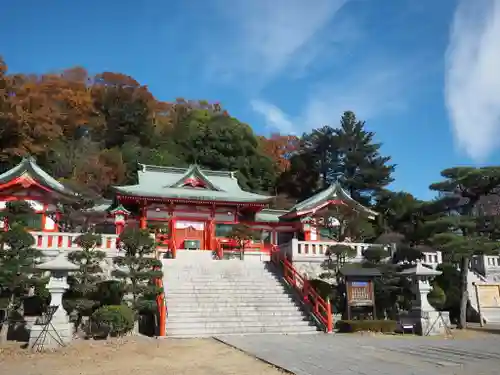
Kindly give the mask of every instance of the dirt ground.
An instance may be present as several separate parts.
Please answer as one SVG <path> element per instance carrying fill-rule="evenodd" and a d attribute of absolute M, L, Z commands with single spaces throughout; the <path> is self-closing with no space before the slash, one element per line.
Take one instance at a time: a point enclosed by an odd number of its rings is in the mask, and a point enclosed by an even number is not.
<path fill-rule="evenodd" d="M 63 348 L 56 352 L 32 353 L 15 343 L 10 343 L 6 346 L 0 347 L 0 374 L 19 375 L 109 375 L 157 375 L 170 374 L 181 375 L 185 374 L 194 375 L 228 375 L 232 374 L 245 375 L 283 375 L 282 371 L 232 348 L 211 339 L 170 340 L 166 339 L 158 340 L 142 337 L 117 340 L 101 341 L 80 341 L 72 343 L 69 347 Z"/>

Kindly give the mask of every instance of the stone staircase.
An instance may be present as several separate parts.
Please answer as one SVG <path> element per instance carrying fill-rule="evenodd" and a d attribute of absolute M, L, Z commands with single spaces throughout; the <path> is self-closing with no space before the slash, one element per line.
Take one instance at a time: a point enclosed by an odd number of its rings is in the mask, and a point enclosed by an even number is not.
<path fill-rule="evenodd" d="M 207 337 L 219 335 L 270 333 L 295 334 L 314 333 L 318 332 L 316 327 L 301 310 L 284 288 L 279 279 L 268 268 L 268 264 L 258 261 L 224 260 L 213 260 L 204 256 L 191 256 L 189 260 L 183 259 L 173 259 L 163 260 L 164 284 L 168 313 L 166 326 L 167 337 Z"/>

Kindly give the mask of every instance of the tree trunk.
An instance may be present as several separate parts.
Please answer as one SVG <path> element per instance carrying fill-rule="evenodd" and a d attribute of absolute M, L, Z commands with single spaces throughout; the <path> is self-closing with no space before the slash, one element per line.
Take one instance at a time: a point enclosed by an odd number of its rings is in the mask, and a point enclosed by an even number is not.
<path fill-rule="evenodd" d="M 463 256 L 460 261 L 460 289 L 461 293 L 460 306 L 460 314 L 457 326 L 458 329 L 466 329 L 467 308 L 469 296 L 468 295 L 468 280 L 469 260 L 469 256 Z"/>
<path fill-rule="evenodd" d="M 9 319 L 11 312 L 14 306 L 15 297 L 13 293 L 12 293 L 9 299 L 9 301 L 6 309 L 5 312 L 4 320 L 1 325 L 0 330 L 0 343 L 5 343 L 7 340 L 10 322 Z"/>

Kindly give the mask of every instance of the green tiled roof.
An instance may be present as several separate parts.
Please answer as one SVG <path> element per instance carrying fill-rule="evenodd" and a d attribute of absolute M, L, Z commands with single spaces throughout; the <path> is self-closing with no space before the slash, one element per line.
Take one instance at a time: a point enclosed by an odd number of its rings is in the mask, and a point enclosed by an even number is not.
<path fill-rule="evenodd" d="M 42 185 L 48 188 L 67 196 L 78 197 L 79 194 L 70 189 L 55 179 L 38 166 L 33 157 L 25 157 L 18 165 L 0 175 L 0 183 L 6 183 L 25 174 L 27 174 Z"/>
<path fill-rule="evenodd" d="M 331 185 L 326 189 L 297 204 L 291 208 L 289 212 L 301 212 L 313 210 L 318 206 L 327 201 L 335 199 L 339 199 L 366 213 L 374 216 L 378 215 L 378 213 L 362 205 L 358 202 L 351 198 L 351 197 L 341 186 L 337 181 Z"/>
<path fill-rule="evenodd" d="M 149 165 L 139 164 L 140 168 L 138 172 L 138 185 L 120 186 L 113 187 L 117 192 L 126 195 L 166 199 L 170 198 L 177 199 L 223 201 L 249 203 L 266 203 L 273 197 L 247 192 L 241 189 L 234 172 L 203 170 L 198 165 L 192 165 L 188 168 L 161 167 Z M 195 178 L 203 182 L 206 187 L 183 187 L 184 181 L 189 178 Z"/>
<path fill-rule="evenodd" d="M 286 210 L 278 210 L 268 209 L 264 209 L 256 213 L 255 220 L 257 222 L 278 222 L 280 221 L 279 217 L 289 212 Z"/>

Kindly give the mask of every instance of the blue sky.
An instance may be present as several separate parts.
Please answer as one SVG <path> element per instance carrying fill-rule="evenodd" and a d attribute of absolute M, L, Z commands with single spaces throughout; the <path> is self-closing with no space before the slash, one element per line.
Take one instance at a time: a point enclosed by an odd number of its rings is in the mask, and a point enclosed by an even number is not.
<path fill-rule="evenodd" d="M 391 155 L 398 166 L 393 189 L 410 191 L 422 199 L 434 196 L 427 188 L 430 183 L 439 180 L 439 170 L 456 165 L 476 165 L 500 163 L 500 154 L 497 150 L 500 122 L 500 0 L 313 0 L 216 0 L 166 1 L 109 0 L 77 2 L 65 1 L 5 0 L 2 7 L 0 50 L 12 72 L 42 73 L 80 65 L 92 72 L 113 71 L 128 74 L 147 85 L 156 97 L 166 101 L 179 97 L 220 101 L 231 114 L 252 125 L 257 133 L 290 132 L 298 134 L 326 124 L 336 126 L 343 110 L 354 110 L 383 144 L 382 154 Z"/>

